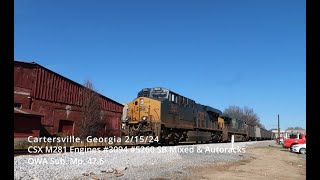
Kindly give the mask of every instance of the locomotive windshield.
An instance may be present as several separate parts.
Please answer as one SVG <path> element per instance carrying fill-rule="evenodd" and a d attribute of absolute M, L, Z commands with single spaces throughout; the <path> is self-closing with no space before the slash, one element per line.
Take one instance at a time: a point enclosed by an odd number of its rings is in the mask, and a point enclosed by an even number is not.
<path fill-rule="evenodd" d="M 149 97 L 150 95 L 150 88 L 146 88 L 142 90 L 138 93 L 138 97 Z"/>
<path fill-rule="evenodd" d="M 161 88 L 153 88 L 152 90 L 151 88 L 150 97 L 160 99 L 167 99 L 168 97 L 169 91 L 165 89 Z"/>
<path fill-rule="evenodd" d="M 167 99 L 168 97 L 169 91 L 167 89 L 161 88 L 146 88 L 142 90 L 138 93 L 138 97 L 149 97 L 162 100 L 163 99 Z"/>

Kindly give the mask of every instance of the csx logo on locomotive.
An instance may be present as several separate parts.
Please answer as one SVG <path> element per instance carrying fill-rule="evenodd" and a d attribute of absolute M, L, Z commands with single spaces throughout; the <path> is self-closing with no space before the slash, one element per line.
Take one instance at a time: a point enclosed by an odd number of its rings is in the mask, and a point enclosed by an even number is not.
<path fill-rule="evenodd" d="M 175 144 L 186 141 L 207 142 L 225 142 L 231 140 L 231 135 L 235 135 L 235 141 L 242 141 L 259 139 L 271 139 L 271 132 L 261 128 L 246 123 L 238 119 L 231 118 L 224 114 L 219 110 L 212 107 L 197 103 L 193 100 L 178 94 L 165 88 L 157 87 L 155 88 L 143 88 L 138 94 L 137 98 L 128 104 L 127 114 L 125 114 L 126 118 L 123 122 L 123 131 L 124 135 L 133 136 L 149 136 L 160 137 L 159 142 L 163 144 Z M 256 132 L 261 132 L 259 137 Z"/>

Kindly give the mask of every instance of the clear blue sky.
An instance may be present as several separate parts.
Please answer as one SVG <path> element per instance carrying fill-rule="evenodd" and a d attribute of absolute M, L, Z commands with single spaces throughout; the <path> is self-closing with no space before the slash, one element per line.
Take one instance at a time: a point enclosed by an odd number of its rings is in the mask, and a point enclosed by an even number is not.
<path fill-rule="evenodd" d="M 81 84 L 87 79 L 93 81 L 96 91 L 120 103 L 132 101 L 136 96 L 138 91 L 146 87 L 165 87 L 201 103 L 223 110 L 230 105 L 247 106 L 253 108 L 267 129 L 277 127 L 277 116 L 279 112 L 282 129 L 292 126 L 300 126 L 305 128 L 306 120 L 306 27 L 306 6 L 304 0 L 227 0 L 223 1 L 213 0 L 148 0 L 144 1 L 136 0 L 97 0 L 93 1 L 73 0 L 62 1 L 36 0 L 15 0 L 14 19 L 14 56 L 16 60 L 34 61 L 48 68 Z"/>

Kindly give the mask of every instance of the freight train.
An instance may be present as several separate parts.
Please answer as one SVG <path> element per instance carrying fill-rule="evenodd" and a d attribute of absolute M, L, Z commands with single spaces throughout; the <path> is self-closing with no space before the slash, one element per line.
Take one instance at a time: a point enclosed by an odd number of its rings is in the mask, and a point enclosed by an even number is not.
<path fill-rule="evenodd" d="M 176 144 L 180 142 L 188 142 L 192 141 L 199 142 L 227 142 L 231 140 L 231 136 L 234 135 L 235 141 L 262 140 L 271 139 L 272 133 L 266 130 L 250 124 L 238 119 L 231 118 L 224 114 L 219 110 L 212 107 L 197 103 L 193 100 L 165 88 L 159 87 L 153 88 L 145 88 L 138 92 L 138 97 L 128 104 L 127 108 L 124 112 L 123 125 L 123 135 L 139 137 L 155 137 L 162 144 Z"/>

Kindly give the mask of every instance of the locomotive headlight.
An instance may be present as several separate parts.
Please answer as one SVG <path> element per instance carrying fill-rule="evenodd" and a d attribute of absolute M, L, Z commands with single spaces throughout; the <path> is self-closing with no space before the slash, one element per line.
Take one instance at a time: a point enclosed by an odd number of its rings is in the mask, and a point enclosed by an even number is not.
<path fill-rule="evenodd" d="M 140 104 L 143 105 L 144 103 L 144 99 L 140 99 Z"/>
<path fill-rule="evenodd" d="M 147 120 L 147 117 L 145 116 L 141 119 L 146 120 Z"/>

